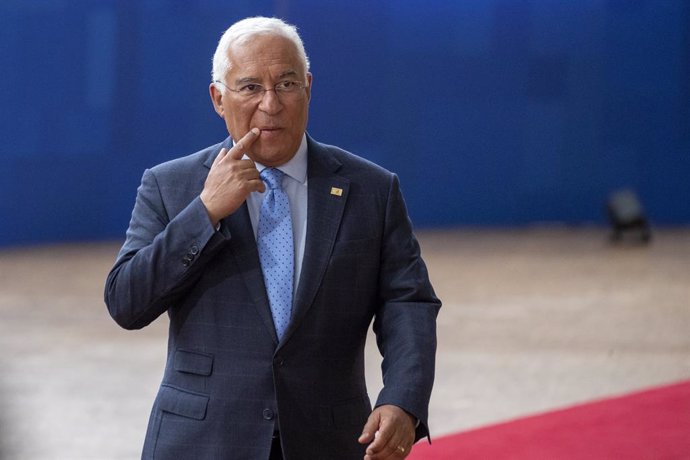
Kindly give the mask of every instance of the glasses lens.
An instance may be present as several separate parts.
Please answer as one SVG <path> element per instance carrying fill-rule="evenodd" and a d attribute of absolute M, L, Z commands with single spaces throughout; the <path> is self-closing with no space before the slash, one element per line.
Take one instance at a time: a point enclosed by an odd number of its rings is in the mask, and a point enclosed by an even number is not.
<path fill-rule="evenodd" d="M 288 94 L 295 93 L 302 89 L 303 87 L 302 83 L 295 81 L 284 81 L 279 83 L 275 87 L 275 91 L 279 93 L 286 93 Z"/>

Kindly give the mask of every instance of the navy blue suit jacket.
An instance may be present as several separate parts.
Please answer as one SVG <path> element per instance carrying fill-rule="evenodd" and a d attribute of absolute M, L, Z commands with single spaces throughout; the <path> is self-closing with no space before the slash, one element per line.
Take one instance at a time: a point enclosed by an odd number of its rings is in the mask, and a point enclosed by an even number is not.
<path fill-rule="evenodd" d="M 433 382 L 436 341 L 436 318 L 440 304 L 434 293 L 409 220 L 396 175 L 354 155 L 308 138 L 308 221 L 303 267 L 289 327 L 279 343 L 274 329 L 254 236 L 246 204 L 222 221 L 220 231 L 213 229 L 199 196 L 212 162 L 222 147 L 230 147 L 230 140 L 144 171 L 126 238 L 106 282 L 105 299 L 111 316 L 125 329 L 143 328 L 166 311 L 170 320 L 167 362 L 146 435 L 143 458 L 170 459 L 267 459 L 273 433 L 279 428 L 285 459 L 362 459 L 365 448 L 356 442 L 371 410 L 364 374 L 364 345 L 371 320 L 383 358 L 383 387 L 375 405 L 395 404 L 420 419 L 416 438 L 427 436 L 428 404 Z"/>

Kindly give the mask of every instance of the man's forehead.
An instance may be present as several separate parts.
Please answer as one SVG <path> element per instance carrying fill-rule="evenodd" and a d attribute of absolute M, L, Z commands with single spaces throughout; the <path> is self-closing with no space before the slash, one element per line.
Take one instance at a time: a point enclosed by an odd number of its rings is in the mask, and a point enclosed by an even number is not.
<path fill-rule="evenodd" d="M 230 62 L 230 70 L 244 73 L 264 72 L 268 70 L 275 74 L 281 74 L 289 72 L 301 73 L 303 65 L 296 47 L 294 43 L 285 37 L 274 35 L 261 35 L 233 44 L 228 50 L 228 58 Z"/>

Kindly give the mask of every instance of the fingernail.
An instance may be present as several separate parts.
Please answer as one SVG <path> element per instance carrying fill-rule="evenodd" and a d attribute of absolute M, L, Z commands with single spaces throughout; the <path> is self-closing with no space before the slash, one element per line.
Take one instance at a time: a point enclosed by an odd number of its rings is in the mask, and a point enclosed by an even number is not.
<path fill-rule="evenodd" d="M 256 128 L 252 128 L 251 131 L 253 133 L 256 135 L 259 135 L 260 133 L 260 129 L 255 127 Z"/>

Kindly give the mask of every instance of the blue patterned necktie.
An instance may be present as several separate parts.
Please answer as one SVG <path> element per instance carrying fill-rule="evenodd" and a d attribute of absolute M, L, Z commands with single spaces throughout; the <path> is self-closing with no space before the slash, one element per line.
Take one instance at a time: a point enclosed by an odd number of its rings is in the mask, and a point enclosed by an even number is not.
<path fill-rule="evenodd" d="M 267 184 L 268 189 L 261 205 L 258 226 L 257 242 L 263 275 L 276 331 L 279 339 L 283 336 L 289 322 L 292 308 L 294 265 L 294 249 L 291 216 L 288 197 L 282 187 L 283 172 L 274 168 L 265 168 L 260 174 L 261 179 Z"/>

